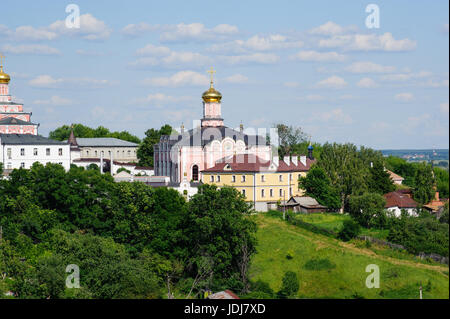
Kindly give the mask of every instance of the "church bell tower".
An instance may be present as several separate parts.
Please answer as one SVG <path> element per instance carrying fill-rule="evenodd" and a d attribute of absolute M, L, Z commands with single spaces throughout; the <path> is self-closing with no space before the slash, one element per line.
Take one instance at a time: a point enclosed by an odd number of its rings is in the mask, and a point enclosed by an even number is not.
<path fill-rule="evenodd" d="M 207 71 L 211 77 L 210 84 L 210 88 L 202 94 L 203 104 L 203 117 L 201 120 L 201 127 L 217 127 L 224 126 L 223 119 L 221 116 L 221 101 L 222 97 L 221 93 L 214 88 L 213 84 L 213 75 L 216 71 L 215 72 L 212 67 L 211 70 Z"/>

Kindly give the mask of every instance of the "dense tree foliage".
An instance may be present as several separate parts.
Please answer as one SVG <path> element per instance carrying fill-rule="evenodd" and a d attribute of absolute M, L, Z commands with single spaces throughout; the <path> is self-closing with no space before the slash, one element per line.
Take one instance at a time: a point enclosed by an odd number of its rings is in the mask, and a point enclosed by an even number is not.
<path fill-rule="evenodd" d="M 283 277 L 282 281 L 282 285 L 280 290 L 277 294 L 280 299 L 284 299 L 291 298 L 295 297 L 299 289 L 299 281 L 296 273 L 291 271 L 286 271 Z"/>
<path fill-rule="evenodd" d="M 389 156 L 386 160 L 386 167 L 395 173 L 403 177 L 404 179 L 403 184 L 410 187 L 414 189 L 418 186 L 416 182 L 422 183 L 421 186 L 428 184 L 430 179 L 429 170 L 432 164 L 427 164 L 415 162 L 408 162 L 404 159 L 392 156 Z M 449 198 L 449 174 L 448 170 L 438 167 L 433 167 L 434 177 L 434 183 L 442 198 Z M 428 180 L 423 180 L 417 173 L 418 169 L 425 173 Z M 428 197 L 426 189 L 424 198 Z M 424 196 L 421 193 L 420 197 Z M 423 189 L 419 192 L 422 193 Z M 419 181 L 416 179 L 419 178 Z"/>
<path fill-rule="evenodd" d="M 432 216 L 427 212 L 423 212 L 417 217 L 412 217 L 405 213 L 402 214 L 400 218 L 396 218 L 390 219 L 390 229 L 388 237 L 389 241 L 403 245 L 410 252 L 416 254 L 421 252 L 430 253 L 436 253 L 445 256 L 449 256 L 449 228 L 448 224 L 439 222 L 434 216 Z"/>
<path fill-rule="evenodd" d="M 348 241 L 358 236 L 361 230 L 360 226 L 357 222 L 352 219 L 348 219 L 343 222 L 343 226 L 341 230 L 339 232 L 338 237 L 344 241 Z"/>
<path fill-rule="evenodd" d="M 162 126 L 159 130 L 155 129 L 150 129 L 145 132 L 146 137 L 143 140 L 137 151 L 137 156 L 139 160 L 139 165 L 143 166 L 147 166 L 154 167 L 153 159 L 154 153 L 153 146 L 160 142 L 160 137 L 164 135 L 168 135 L 172 134 L 172 126 L 165 124 L 167 125 Z"/>
<path fill-rule="evenodd" d="M 374 193 L 367 193 L 357 196 L 355 195 L 350 197 L 349 204 L 349 213 L 361 226 L 366 227 L 384 228 L 387 223 L 387 218 L 385 210 L 385 205 L 386 201 L 382 195 Z"/>
<path fill-rule="evenodd" d="M 320 157 L 317 162 L 317 166 L 323 169 L 331 181 L 333 186 L 338 192 L 340 196 L 341 206 L 342 211 L 348 207 L 348 200 L 351 195 L 361 195 L 366 192 L 376 192 L 381 193 L 392 188 L 392 180 L 386 179 L 386 175 L 381 172 L 383 168 L 383 158 L 381 152 L 375 151 L 369 148 L 360 147 L 360 151 L 354 144 L 349 144 L 325 143 L 322 148 Z"/>
<path fill-rule="evenodd" d="M 434 184 L 434 179 L 431 166 L 424 163 L 421 163 L 417 166 L 414 178 L 414 187 L 413 192 L 414 198 L 418 203 L 422 204 L 426 204 L 430 202 L 434 197 L 435 193 L 433 188 Z"/>
<path fill-rule="evenodd" d="M 74 124 L 73 127 L 75 137 L 86 138 L 111 137 L 139 144 L 140 143 L 140 139 L 126 131 L 116 132 L 112 132 L 108 129 L 102 126 L 100 126 L 94 129 L 81 124 Z M 62 141 L 68 139 L 72 128 L 68 125 L 64 125 L 54 130 L 49 133 L 49 138 Z"/>
<path fill-rule="evenodd" d="M 3 238 L 0 244 L 0 273 L 13 278 L 12 290 L 21 298 L 159 298 L 167 295 L 168 289 L 178 291 L 176 297 L 193 297 L 205 289 L 226 288 L 246 292 L 249 260 L 255 251 L 255 236 L 256 226 L 249 218 L 250 209 L 240 193 L 231 188 L 218 189 L 206 185 L 189 203 L 175 190 L 163 187 L 154 189 L 142 183 L 115 183 L 110 175 L 73 166 L 67 173 L 60 165 L 35 163 L 30 170 L 12 170 L 9 180 L 0 180 L 0 224 L 3 230 Z M 80 290 L 65 288 L 66 268 L 69 264 L 78 264 L 82 273 Z"/>
<path fill-rule="evenodd" d="M 340 195 L 337 191 L 331 184 L 330 178 L 326 175 L 325 170 L 317 166 L 313 166 L 307 173 L 306 177 L 300 177 L 299 184 L 300 188 L 305 189 L 305 195 L 310 196 L 314 198 L 321 204 L 328 207 L 328 209 L 333 210 L 338 210 L 341 206 Z"/>

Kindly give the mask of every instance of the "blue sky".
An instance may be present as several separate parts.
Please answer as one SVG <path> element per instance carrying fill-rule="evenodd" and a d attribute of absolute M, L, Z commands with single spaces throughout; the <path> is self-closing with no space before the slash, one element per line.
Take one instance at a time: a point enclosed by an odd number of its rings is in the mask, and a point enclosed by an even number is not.
<path fill-rule="evenodd" d="M 227 126 L 238 127 L 241 121 L 245 127 L 268 127 L 277 122 L 299 126 L 316 141 L 351 142 L 376 148 L 449 148 L 449 32 L 448 1 L 163 1 L 40 1 L 2 0 L 0 27 L 0 52 L 7 56 L 4 70 L 12 76 L 11 89 L 13 96 L 33 112 L 32 121 L 40 123 L 40 134 L 44 135 L 62 124 L 81 123 L 94 127 L 102 125 L 113 130 L 127 130 L 143 138 L 146 129 L 169 123 L 176 128 L 184 121 L 186 128 L 202 116 L 201 94 L 208 88 L 208 70 L 212 65 L 216 70 L 216 88 L 223 94 L 222 113 Z M 81 29 L 66 29 L 64 22 L 67 16 L 65 9 L 69 3 L 78 4 L 81 15 Z M 365 8 L 371 2 L 380 7 L 380 29 L 367 29 Z"/>

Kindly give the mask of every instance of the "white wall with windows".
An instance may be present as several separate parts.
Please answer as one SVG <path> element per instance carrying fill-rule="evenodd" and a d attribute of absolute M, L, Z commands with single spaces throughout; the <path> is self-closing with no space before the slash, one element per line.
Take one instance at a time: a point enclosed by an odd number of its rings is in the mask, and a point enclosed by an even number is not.
<path fill-rule="evenodd" d="M 3 164 L 3 168 L 7 170 L 17 169 L 22 167 L 27 169 L 31 167 L 33 163 L 38 162 L 44 165 L 47 163 L 52 163 L 61 164 L 66 170 L 70 170 L 70 145 L 22 145 L 0 144 L 0 159 Z"/>

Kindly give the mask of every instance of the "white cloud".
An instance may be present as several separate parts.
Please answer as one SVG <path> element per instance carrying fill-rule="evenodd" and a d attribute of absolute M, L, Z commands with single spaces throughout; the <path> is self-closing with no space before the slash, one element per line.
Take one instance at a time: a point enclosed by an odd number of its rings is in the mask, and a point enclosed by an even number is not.
<path fill-rule="evenodd" d="M 142 81 L 142 84 L 145 85 L 163 87 L 169 87 L 192 86 L 206 86 L 209 84 L 209 80 L 207 76 L 193 71 L 181 71 L 169 77 L 162 77 L 148 78 Z"/>
<path fill-rule="evenodd" d="M 93 57 L 104 56 L 105 54 L 105 53 L 98 51 L 89 51 L 81 49 L 76 50 L 76 52 L 78 55 L 85 56 Z"/>
<path fill-rule="evenodd" d="M 0 36 L 6 36 L 11 41 L 19 42 L 28 41 L 48 41 L 55 40 L 63 36 L 78 36 L 87 40 L 103 40 L 109 37 L 111 33 L 110 28 L 103 21 L 99 20 L 89 13 L 87 13 L 80 16 L 80 28 L 67 28 L 64 20 L 58 20 L 48 26 L 44 27 L 20 26 L 13 30 L 11 30 L 4 26 L 0 26 Z"/>
<path fill-rule="evenodd" d="M 128 64 L 136 68 L 141 68 L 158 66 L 162 66 L 170 68 L 181 67 L 187 65 L 191 67 L 194 66 L 202 66 L 211 64 L 213 61 L 210 57 L 203 55 L 199 53 L 191 52 L 178 52 L 172 51 L 166 47 L 158 47 L 151 45 L 147 45 L 147 46 L 137 51 L 137 54 L 147 56 L 138 59 Z"/>
<path fill-rule="evenodd" d="M 1 49 L 4 53 L 19 54 L 26 54 L 47 55 L 60 55 L 61 53 L 58 49 L 45 45 L 36 44 L 20 45 L 16 45 L 4 44 Z"/>
<path fill-rule="evenodd" d="M 235 74 L 225 78 L 225 81 L 229 83 L 233 83 L 240 84 L 248 82 L 248 78 L 246 76 L 239 74 Z"/>
<path fill-rule="evenodd" d="M 286 82 L 282 84 L 285 86 L 291 88 L 296 88 L 300 86 L 300 83 L 296 82 Z"/>
<path fill-rule="evenodd" d="M 34 104 L 43 105 L 49 105 L 58 106 L 69 105 L 73 103 L 73 101 L 69 99 L 64 98 L 57 96 L 53 96 L 46 100 L 36 100 L 33 102 Z"/>
<path fill-rule="evenodd" d="M 224 24 L 218 25 L 211 29 L 200 23 L 195 23 L 187 24 L 181 23 L 176 25 L 169 25 L 161 27 L 160 29 L 164 30 L 160 37 L 160 41 L 165 42 L 184 42 L 195 41 L 193 42 L 202 41 L 217 41 L 222 40 L 239 32 L 238 28 L 235 26 Z"/>
<path fill-rule="evenodd" d="M 307 51 L 301 51 L 296 54 L 290 57 L 295 60 L 305 61 L 322 62 L 340 62 L 345 60 L 346 56 L 338 53 L 336 52 L 327 52 Z"/>
<path fill-rule="evenodd" d="M 434 88 L 449 87 L 449 79 L 440 80 L 436 80 L 430 79 L 425 82 L 422 82 L 418 84 L 418 86 L 423 87 L 430 88 Z"/>
<path fill-rule="evenodd" d="M 358 80 L 357 86 L 361 88 L 374 88 L 378 86 L 374 80 L 370 78 L 366 77 L 364 78 L 362 78 L 359 82 Z"/>
<path fill-rule="evenodd" d="M 218 52 L 249 53 L 257 51 L 265 51 L 282 50 L 292 48 L 299 48 L 303 46 L 303 41 L 294 40 L 286 36 L 279 34 L 266 35 L 268 36 L 255 35 L 251 37 L 246 40 L 235 40 L 231 42 L 227 42 L 213 45 L 207 50 L 214 52 Z"/>
<path fill-rule="evenodd" d="M 111 33 L 111 29 L 103 21 L 99 20 L 89 13 L 80 16 L 80 28 L 67 28 L 65 21 L 59 20 L 51 24 L 47 29 L 56 33 L 60 36 L 66 36 L 64 35 L 74 36 L 78 36 L 86 40 L 96 41 L 108 39 Z"/>
<path fill-rule="evenodd" d="M 320 35 L 336 35 L 345 33 L 351 31 L 356 31 L 357 28 L 355 26 L 343 27 L 331 21 L 328 21 L 328 22 L 318 27 L 311 30 L 310 31 L 311 34 Z"/>
<path fill-rule="evenodd" d="M 405 93 L 401 93 L 397 94 L 394 96 L 395 100 L 403 102 L 409 102 L 413 100 L 414 100 L 414 95 L 412 93 L 406 92 Z"/>
<path fill-rule="evenodd" d="M 249 54 L 230 56 L 219 56 L 219 59 L 225 63 L 232 65 L 252 63 L 267 64 L 271 64 L 275 63 L 279 61 L 279 56 L 275 55 L 276 54 L 264 53 L 252 53 L 254 54 Z"/>
<path fill-rule="evenodd" d="M 351 116 L 343 112 L 342 108 L 337 108 L 327 112 L 319 112 L 313 113 L 309 121 L 326 122 L 328 123 L 331 122 L 334 124 L 343 124 L 347 125 L 353 123 L 353 120 Z"/>
<path fill-rule="evenodd" d="M 440 104 L 440 108 L 441 112 L 448 116 L 449 112 L 449 102 L 445 102 L 447 103 L 442 103 Z"/>
<path fill-rule="evenodd" d="M 163 46 L 155 46 L 151 44 L 149 44 L 144 47 L 136 51 L 136 54 L 142 56 L 166 56 L 171 54 L 171 49 L 167 47 Z"/>
<path fill-rule="evenodd" d="M 391 66 L 385 66 L 371 62 L 355 62 L 347 67 L 346 66 L 346 71 L 353 73 L 390 73 L 395 71 L 397 67 Z"/>
<path fill-rule="evenodd" d="M 343 78 L 336 76 L 332 76 L 328 78 L 318 82 L 316 85 L 316 87 L 325 88 L 336 88 L 336 89 L 345 87 L 346 85 L 347 87 L 347 83 Z"/>
<path fill-rule="evenodd" d="M 122 35 L 133 36 L 137 36 L 146 32 L 157 30 L 160 26 L 152 26 L 144 22 L 140 22 L 142 23 L 134 24 L 130 24 L 124 27 L 121 31 Z"/>
<path fill-rule="evenodd" d="M 30 86 L 38 88 L 53 88 L 53 89 L 65 87 L 68 88 L 78 87 L 89 88 L 98 88 L 112 85 L 113 83 L 107 80 L 101 80 L 89 78 L 83 77 L 85 78 L 54 78 L 49 75 L 41 75 L 32 79 L 28 82 Z"/>
<path fill-rule="evenodd" d="M 416 42 L 407 38 L 399 40 L 394 39 L 391 33 L 387 32 L 381 35 L 369 34 L 339 35 L 333 36 L 330 38 L 319 40 L 319 46 L 325 48 L 340 48 L 345 51 L 386 51 L 390 52 L 401 51 L 410 51 L 415 49 L 417 44 Z"/>
<path fill-rule="evenodd" d="M 143 98 L 137 98 L 132 100 L 130 104 L 152 104 L 160 106 L 160 105 L 164 105 L 173 103 L 177 103 L 192 100 L 192 97 L 186 96 L 172 96 L 161 93 L 156 93 L 154 94 L 150 94 Z"/>
<path fill-rule="evenodd" d="M 390 74 L 381 76 L 380 80 L 387 81 L 400 82 L 420 78 L 428 77 L 432 75 L 432 73 L 427 71 L 420 71 L 422 72 L 414 73 L 413 72 L 407 73 L 402 73 Z"/>
<path fill-rule="evenodd" d="M 321 101 L 325 100 L 325 97 L 324 97 L 320 95 L 309 95 L 304 98 L 308 101 Z"/>

